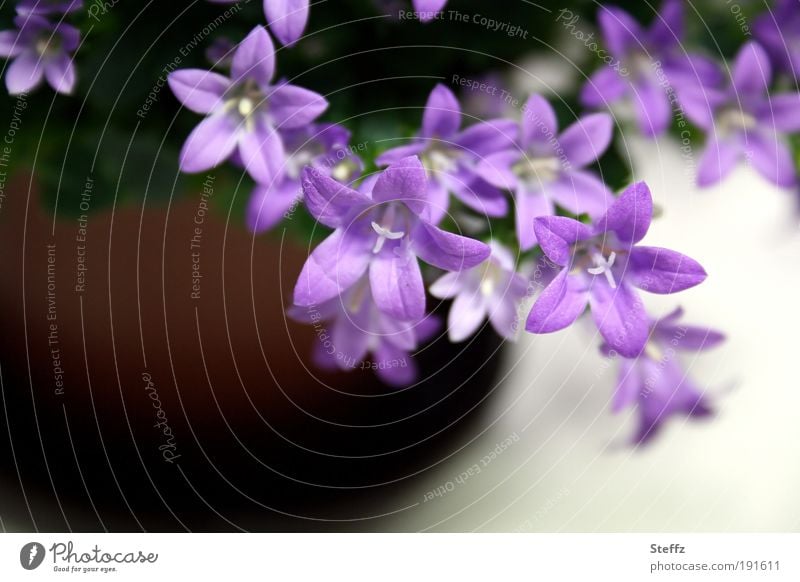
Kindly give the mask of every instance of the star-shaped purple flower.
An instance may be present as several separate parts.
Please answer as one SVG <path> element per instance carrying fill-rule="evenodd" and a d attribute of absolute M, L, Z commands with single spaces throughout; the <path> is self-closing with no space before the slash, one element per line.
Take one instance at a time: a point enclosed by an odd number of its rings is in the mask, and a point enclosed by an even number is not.
<path fill-rule="evenodd" d="M 42 15 L 65 14 L 75 12 L 82 9 L 84 5 L 83 0 L 20 0 L 15 8 L 19 14 L 35 14 Z"/>
<path fill-rule="evenodd" d="M 698 166 L 697 182 L 701 186 L 710 186 L 720 181 L 729 174 L 740 161 L 747 159 L 763 177 L 779 186 L 790 187 L 796 183 L 795 162 L 783 135 L 800 130 L 800 92 L 769 93 L 772 76 L 771 64 L 765 50 L 756 42 L 748 42 L 741 48 L 734 61 L 729 85 L 723 88 L 694 86 L 680 91 L 680 99 L 687 116 L 697 125 L 706 131 L 706 148 Z"/>
<path fill-rule="evenodd" d="M 514 257 L 508 249 L 494 241 L 489 244 L 492 250 L 490 258 L 478 266 L 458 272 L 446 273 L 428 288 L 431 295 L 440 299 L 454 299 L 448 315 L 448 337 L 453 342 L 460 342 L 473 335 L 487 318 L 497 333 L 507 339 L 515 339 L 518 327 L 518 309 L 527 292 L 528 282 L 526 278 L 516 272 Z"/>
<path fill-rule="evenodd" d="M 80 38 L 79 31 L 74 27 L 65 23 L 53 24 L 43 17 L 33 14 L 15 16 L 14 22 L 19 30 L 0 32 L 0 57 L 13 59 L 6 72 L 5 82 L 10 95 L 28 92 L 34 89 L 45 79 L 56 92 L 67 94 L 73 91 L 76 81 L 76 74 L 71 55 L 79 46 Z"/>
<path fill-rule="evenodd" d="M 638 183 L 629 187 L 593 227 L 566 217 L 539 217 L 534 220 L 538 241 L 546 257 L 564 268 L 541 294 L 533 305 L 526 324 L 527 331 L 534 333 L 550 333 L 569 327 L 590 306 L 594 321 L 606 343 L 624 357 L 636 357 L 645 346 L 649 332 L 649 320 L 635 288 L 659 294 L 671 294 L 697 285 L 706 278 L 706 273 L 695 260 L 673 251 L 656 247 L 636 246 L 649 230 L 653 206 L 651 194 L 645 183 Z"/>
<path fill-rule="evenodd" d="M 434 316 L 428 316 L 419 321 L 403 322 L 378 310 L 371 293 L 369 277 L 365 274 L 351 287 L 342 294 L 321 304 L 302 307 L 294 305 L 287 311 L 294 320 L 317 326 L 317 341 L 313 353 L 314 362 L 323 369 L 334 370 L 372 369 L 388 385 L 398 387 L 407 386 L 415 381 L 418 374 L 417 367 L 411 355 L 421 343 L 432 337 L 441 324 Z M 327 326 L 320 330 L 321 322 L 325 322 Z M 371 353 L 371 360 L 366 359 Z"/>
<path fill-rule="evenodd" d="M 634 440 L 638 443 L 643 443 L 651 439 L 670 417 L 676 415 L 686 415 L 694 417 L 702 417 L 710 415 L 712 411 L 705 394 L 688 376 L 681 366 L 677 355 L 678 351 L 696 352 L 712 348 L 724 341 L 724 335 L 712 329 L 679 324 L 683 311 L 679 308 L 666 317 L 651 322 L 649 340 L 643 353 L 635 359 L 621 359 L 617 386 L 612 403 L 612 412 L 618 412 L 629 406 L 637 406 L 640 420 Z M 606 346 L 603 350 L 608 354 Z"/>
<path fill-rule="evenodd" d="M 618 7 L 602 6 L 599 11 L 598 19 L 607 50 L 612 59 L 611 63 L 595 72 L 583 88 L 580 98 L 585 107 L 603 108 L 627 99 L 633 105 L 640 130 L 644 135 L 653 136 L 662 134 L 671 123 L 675 87 L 696 83 L 698 79 L 706 79 L 717 74 L 710 61 L 697 55 L 686 54 L 681 44 L 684 30 L 683 0 L 665 0 L 659 13 L 655 15 L 652 25 L 646 30 L 628 13 Z"/>
<path fill-rule="evenodd" d="M 511 146 L 516 136 L 515 124 L 509 120 L 500 120 L 481 122 L 461 131 L 461 110 L 457 97 L 446 87 L 439 84 L 431 92 L 424 111 L 422 126 L 418 135 L 410 144 L 390 149 L 377 158 L 378 165 L 389 165 L 407 156 L 419 155 L 430 176 L 429 193 L 431 220 L 436 225 L 447 212 L 449 205 L 449 193 L 453 194 L 465 204 L 482 215 L 498 217 L 507 215 L 508 203 L 502 192 L 489 184 L 475 173 L 481 158 L 497 150 Z"/>
<path fill-rule="evenodd" d="M 532 219 L 538 216 L 554 215 L 556 204 L 577 215 L 586 213 L 595 218 L 605 212 L 613 198 L 603 182 L 585 168 L 596 161 L 607 149 L 613 137 L 613 120 L 607 113 L 597 113 L 582 117 L 559 134 L 555 112 L 544 97 L 534 94 L 528 100 L 523 108 L 518 149 L 508 149 L 490 154 L 478 165 L 478 174 L 497 187 L 515 191 L 517 237 L 523 251 L 532 248 L 537 242 Z"/>
<path fill-rule="evenodd" d="M 314 168 L 306 168 L 303 173 L 303 189 L 305 204 L 315 219 L 336 230 L 312 252 L 304 266 L 294 290 L 294 303 L 300 306 L 318 305 L 341 294 L 348 289 L 368 270 L 372 295 L 378 308 L 384 313 L 403 321 L 418 321 L 425 314 L 425 290 L 417 258 L 446 271 L 458 271 L 476 266 L 489 256 L 491 249 L 484 243 L 439 229 L 425 218 L 428 213 L 428 179 L 419 158 L 409 157 L 400 160 L 381 173 L 375 181 L 370 195 L 347 187 Z"/>
<path fill-rule="evenodd" d="M 768 53 L 776 70 L 788 73 L 796 79 L 800 79 L 800 13 L 797 0 L 777 0 L 776 5 L 772 10 L 768 10 L 757 18 L 753 26 L 755 37 Z"/>
<path fill-rule="evenodd" d="M 247 224 L 252 231 L 261 232 L 271 228 L 281 221 L 302 196 L 301 174 L 304 167 L 309 165 L 343 183 L 349 183 L 357 178 L 363 169 L 363 163 L 349 146 L 350 132 L 339 124 L 312 124 L 302 128 L 285 132 L 282 137 L 287 151 L 286 161 L 281 173 L 281 178 L 269 184 L 257 184 L 250 199 L 247 214 Z"/>
<path fill-rule="evenodd" d="M 207 116 L 190 134 L 183 147 L 180 157 L 181 170 L 188 173 L 203 172 L 218 165 L 238 151 L 238 159 L 256 181 L 268 185 L 280 177 L 285 161 L 284 145 L 279 130 L 289 130 L 301 128 L 313 122 L 328 106 L 327 101 L 317 93 L 286 83 L 271 85 L 275 67 L 274 47 L 264 27 L 256 27 L 238 46 L 231 63 L 231 79 L 214 72 L 195 69 L 178 70 L 169 75 L 168 82 L 174 94 L 188 109 Z"/>
<path fill-rule="evenodd" d="M 292 45 L 302 36 L 308 22 L 310 5 L 309 0 L 264 0 L 263 5 L 266 18 L 272 32 L 283 45 Z M 213 3 L 229 4 L 238 2 L 240 0 L 208 0 Z"/>

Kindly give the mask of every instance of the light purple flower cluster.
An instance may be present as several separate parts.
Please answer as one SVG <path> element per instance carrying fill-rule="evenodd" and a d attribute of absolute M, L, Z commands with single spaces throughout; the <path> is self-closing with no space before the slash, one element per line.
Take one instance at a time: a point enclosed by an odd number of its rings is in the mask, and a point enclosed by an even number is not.
<path fill-rule="evenodd" d="M 635 358 L 621 360 L 617 386 L 612 403 L 612 412 L 618 412 L 630 406 L 637 406 L 640 422 L 633 441 L 642 444 L 653 438 L 662 424 L 672 416 L 677 415 L 696 417 L 708 417 L 713 411 L 705 391 L 696 385 L 682 368 L 678 359 L 678 352 L 699 352 L 719 345 L 724 339 L 723 334 L 711 329 L 679 324 L 684 310 L 678 308 L 670 314 L 660 319 L 650 321 L 648 343 L 641 355 Z M 618 355 L 606 345 L 602 349 L 609 356 Z"/>
<path fill-rule="evenodd" d="M 589 107 L 606 107 L 627 99 L 635 108 L 640 129 L 645 135 L 658 136 L 669 127 L 674 111 L 679 110 L 706 133 L 706 149 L 698 165 L 697 183 L 704 187 L 718 183 L 742 160 L 747 159 L 760 174 L 778 186 L 789 187 L 797 184 L 796 168 L 786 137 L 800 130 L 800 92 L 770 93 L 775 69 L 795 76 L 800 67 L 800 14 L 796 0 L 780 0 L 774 12 L 767 10 L 753 26 L 759 43 L 752 41 L 743 45 L 735 59 L 728 82 L 726 72 L 721 65 L 700 55 L 687 53 L 681 44 L 684 31 L 684 9 L 682 0 L 666 0 L 650 27 L 645 31 L 626 11 L 613 7 L 601 7 L 598 18 L 608 50 L 622 66 L 604 68 L 596 72 L 584 87 L 581 96 L 583 104 Z"/>
<path fill-rule="evenodd" d="M 83 7 L 83 0 L 23 0 L 17 4 L 17 15 L 14 20 L 17 30 L 0 31 L 0 57 L 13 59 L 7 70 L 5 78 L 7 90 L 11 95 L 25 93 L 37 88 L 45 78 L 55 91 L 65 94 L 71 94 L 76 84 L 76 73 L 72 58 L 72 54 L 80 45 L 80 32 L 74 27 L 62 21 L 64 16 Z M 51 22 L 48 17 L 58 18 L 58 22 Z"/>

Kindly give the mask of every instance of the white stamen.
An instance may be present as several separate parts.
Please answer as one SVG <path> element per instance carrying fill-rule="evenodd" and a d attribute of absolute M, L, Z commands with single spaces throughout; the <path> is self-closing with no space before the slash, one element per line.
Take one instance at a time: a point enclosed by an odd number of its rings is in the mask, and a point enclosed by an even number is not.
<path fill-rule="evenodd" d="M 615 290 L 617 286 L 611 270 L 611 268 L 614 264 L 616 257 L 616 253 L 612 251 L 607 260 L 599 253 L 594 253 L 592 256 L 593 261 L 596 266 L 592 268 L 588 268 L 587 270 L 590 274 L 597 275 L 604 274 L 611 288 Z"/>
<path fill-rule="evenodd" d="M 378 254 L 382 249 L 386 240 L 399 240 L 406 234 L 402 231 L 394 232 L 384 227 L 373 221 L 371 225 L 374 231 L 378 234 L 379 238 L 377 240 L 373 249 L 373 253 Z"/>
<path fill-rule="evenodd" d="M 238 105 L 238 110 L 240 114 L 244 117 L 248 116 L 253 112 L 254 108 L 254 104 L 250 98 L 245 97 L 239 100 Z"/>
<path fill-rule="evenodd" d="M 457 168 L 457 164 L 454 158 L 439 150 L 435 149 L 428 153 L 429 165 L 429 169 L 435 172 L 442 172 L 447 173 L 455 171 Z"/>

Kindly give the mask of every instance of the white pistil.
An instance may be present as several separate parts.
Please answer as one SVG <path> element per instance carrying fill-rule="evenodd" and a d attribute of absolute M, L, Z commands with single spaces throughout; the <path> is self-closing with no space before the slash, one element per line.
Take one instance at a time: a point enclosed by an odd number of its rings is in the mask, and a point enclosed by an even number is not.
<path fill-rule="evenodd" d="M 251 99 L 246 97 L 243 98 L 238 101 L 238 111 L 242 117 L 248 117 L 253 111 L 255 107 Z"/>
<path fill-rule="evenodd" d="M 378 238 L 373 249 L 373 253 L 378 254 L 382 249 L 386 240 L 399 240 L 406 234 L 402 231 L 394 232 L 384 227 L 373 221 L 371 225 L 374 231 L 378 234 Z"/>
<path fill-rule="evenodd" d="M 592 257 L 595 267 L 586 269 L 590 274 L 597 275 L 604 274 L 611 288 L 615 290 L 617 286 L 611 270 L 611 268 L 614 264 L 616 257 L 616 253 L 612 251 L 607 260 L 599 253 L 594 253 Z"/>

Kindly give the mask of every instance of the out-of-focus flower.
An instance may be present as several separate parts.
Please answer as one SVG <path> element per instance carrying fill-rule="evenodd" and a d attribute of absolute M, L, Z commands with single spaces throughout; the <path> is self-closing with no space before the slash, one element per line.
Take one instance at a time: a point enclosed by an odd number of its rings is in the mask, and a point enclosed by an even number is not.
<path fill-rule="evenodd" d="M 415 11 L 419 14 L 419 19 L 422 21 L 428 21 L 436 17 L 441 11 L 447 3 L 447 0 L 412 0 Z"/>
<path fill-rule="evenodd" d="M 679 308 L 668 316 L 651 322 L 649 340 L 643 352 L 636 359 L 621 359 L 617 387 L 612 404 L 612 411 L 618 412 L 629 406 L 637 406 L 640 420 L 634 439 L 636 443 L 643 443 L 651 439 L 671 416 L 682 415 L 701 417 L 710 415 L 712 411 L 704 392 L 690 379 L 678 360 L 677 351 L 696 352 L 714 347 L 724 341 L 724 335 L 712 329 L 683 325 L 678 322 L 684 312 Z M 605 345 L 604 352 L 613 354 Z"/>
<path fill-rule="evenodd" d="M 531 333 L 549 333 L 569 327 L 590 306 L 594 321 L 607 344 L 624 357 L 637 357 L 645 346 L 649 332 L 649 320 L 635 288 L 659 294 L 675 293 L 697 285 L 706 278 L 706 273 L 695 260 L 674 251 L 656 247 L 636 246 L 649 230 L 653 206 L 651 194 L 645 183 L 638 183 L 631 186 L 617 199 L 604 216 L 592 226 L 564 217 L 539 217 L 534 220 L 538 240 L 545 255 L 563 269 L 535 301 L 525 327 Z"/>
<path fill-rule="evenodd" d="M 507 339 L 514 339 L 517 332 L 517 316 L 519 305 L 526 295 L 528 280 L 516 272 L 514 257 L 508 249 L 494 241 L 489 244 L 493 252 L 490 258 L 478 266 L 458 272 L 447 273 L 432 284 L 429 290 L 432 296 L 442 299 L 454 299 L 448 315 L 448 337 L 453 342 L 460 342 L 473 335 L 487 318 L 497 333 Z"/>
<path fill-rule="evenodd" d="M 373 300 L 368 276 L 364 275 L 343 294 L 318 305 L 293 306 L 287 311 L 294 320 L 317 326 L 317 342 L 314 349 L 314 361 L 320 368 L 334 370 L 372 369 L 388 385 L 398 387 L 406 386 L 414 382 L 417 377 L 417 367 L 411 355 L 421 343 L 429 339 L 438 329 L 440 322 L 433 316 L 428 316 L 418 321 L 401 321 L 382 312 Z M 321 327 L 322 322 L 327 323 L 330 329 Z M 366 359 L 371 354 L 372 360 Z"/>
<path fill-rule="evenodd" d="M 316 169 L 309 167 L 303 171 L 303 190 L 305 204 L 315 219 L 336 230 L 312 252 L 304 266 L 294 290 L 294 304 L 301 306 L 318 305 L 341 294 L 352 286 L 368 271 L 372 295 L 378 308 L 384 313 L 402 321 L 418 321 L 425 314 L 425 290 L 417 258 L 446 271 L 458 271 L 476 266 L 489 256 L 491 249 L 484 243 L 439 229 L 426 219 L 429 202 L 427 196 L 428 182 L 425 170 L 418 158 L 409 157 L 400 160 L 381 173 L 374 183 L 370 195 L 345 186 Z"/>
<path fill-rule="evenodd" d="M 19 30 L 0 32 L 0 57 L 13 59 L 6 72 L 5 83 L 10 94 L 18 94 L 28 92 L 35 88 L 45 79 L 56 92 L 68 94 L 73 91 L 76 81 L 76 74 L 71 55 L 78 47 L 80 40 L 79 31 L 74 27 L 65 23 L 53 24 L 41 16 L 30 14 L 16 16 L 14 21 Z"/>
<path fill-rule="evenodd" d="M 307 24 L 309 16 L 309 0 L 264 0 L 263 5 L 267 21 L 273 33 L 283 45 L 292 45 L 302 36 Z M 241 0 L 208 0 L 213 3 L 228 4 L 239 2 Z"/>
<path fill-rule="evenodd" d="M 777 0 L 775 8 L 767 11 L 757 18 L 753 26 L 755 37 L 770 55 L 773 64 L 777 70 L 788 73 L 796 79 L 800 79 L 800 9 L 796 0 Z"/>
<path fill-rule="evenodd" d="M 74 12 L 82 9 L 84 4 L 83 0 L 20 0 L 16 7 L 18 13 L 24 15 L 30 14 L 49 15 L 65 14 Z"/>
<path fill-rule="evenodd" d="M 257 184 L 253 192 L 248 206 L 247 221 L 249 228 L 255 232 L 260 232 L 271 228 L 287 215 L 302 196 L 301 173 L 303 168 L 309 165 L 343 183 L 348 183 L 356 179 L 363 169 L 363 164 L 349 144 L 350 132 L 340 125 L 332 124 L 312 124 L 305 127 L 283 133 L 283 140 L 287 153 L 285 165 L 281 173 L 281 178 L 270 184 Z"/>
<path fill-rule="evenodd" d="M 800 130 L 800 93 L 792 92 L 769 94 L 772 77 L 771 65 L 764 49 L 756 42 L 748 42 L 741 48 L 734 61 L 729 85 L 721 90 L 714 87 L 688 87 L 680 93 L 681 102 L 688 117 L 706 132 L 707 143 L 705 151 L 698 165 L 697 181 L 700 186 L 710 186 L 722 180 L 742 159 L 747 159 L 763 177 L 779 186 L 790 187 L 796 183 L 796 169 L 791 153 L 782 135 Z"/>
<path fill-rule="evenodd" d="M 581 118 L 559 134 L 555 112 L 547 101 L 539 95 L 532 95 L 525 104 L 520 127 L 519 149 L 507 149 L 488 155 L 477 167 L 477 173 L 494 186 L 515 191 L 517 236 L 522 250 L 531 249 L 537 241 L 533 226 L 533 217 L 554 215 L 556 203 L 574 214 L 587 214 L 597 217 L 605 211 L 613 198 L 601 180 L 590 172 L 583 170 L 607 150 L 613 135 L 613 122 L 610 115 L 603 113 L 592 114 Z"/>
<path fill-rule="evenodd" d="M 212 66 L 224 70 L 229 70 L 231 66 L 236 47 L 236 43 L 226 37 L 218 37 L 213 40 L 211 45 L 207 48 L 205 54 L 207 59 Z"/>
<path fill-rule="evenodd" d="M 462 202 L 480 214 L 491 216 L 505 216 L 508 211 L 508 203 L 503 193 L 476 174 L 476 167 L 482 157 L 512 145 L 516 135 L 515 124 L 509 120 L 499 120 L 482 122 L 461 130 L 461 112 L 459 103 L 452 91 L 440 84 L 436 86 L 428 98 L 420 131 L 410 144 L 397 147 L 384 152 L 376 161 L 381 165 L 388 165 L 408 156 L 418 155 L 430 174 L 429 195 L 430 221 L 436 225 L 447 212 L 449 205 L 449 193 L 453 193 Z"/>
<path fill-rule="evenodd" d="M 684 30 L 682 0 L 665 0 L 660 13 L 656 14 L 651 28 L 645 29 L 625 11 L 616 7 L 603 6 L 599 10 L 598 19 L 609 57 L 608 63 L 593 74 L 582 90 L 581 101 L 587 107 L 602 108 L 626 100 L 633 105 L 640 132 L 649 136 L 659 135 L 668 128 L 671 121 L 676 88 L 686 84 L 697 84 L 699 80 L 720 79 L 711 61 L 697 55 L 686 54 L 681 43 Z"/>
<path fill-rule="evenodd" d="M 180 157 L 181 170 L 189 173 L 202 172 L 218 165 L 233 155 L 238 148 L 238 159 L 255 180 L 263 184 L 270 184 L 279 179 L 285 166 L 285 152 L 280 130 L 299 129 L 313 122 L 328 106 L 327 101 L 317 93 L 286 83 L 271 85 L 275 64 L 274 47 L 264 27 L 256 27 L 239 45 L 232 59 L 231 79 L 215 72 L 196 69 L 177 70 L 169 75 L 168 82 L 174 94 L 188 109 L 207 116 L 191 133 L 184 144 Z"/>

